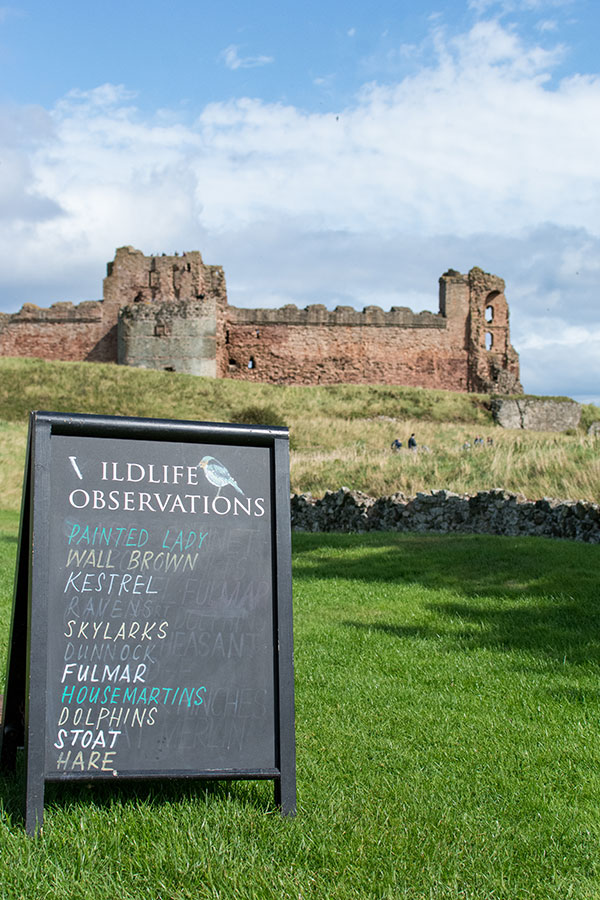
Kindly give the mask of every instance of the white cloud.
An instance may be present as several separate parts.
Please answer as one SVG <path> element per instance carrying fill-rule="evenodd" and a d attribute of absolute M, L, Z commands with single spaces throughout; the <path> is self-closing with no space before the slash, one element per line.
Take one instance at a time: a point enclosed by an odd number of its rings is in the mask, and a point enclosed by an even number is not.
<path fill-rule="evenodd" d="M 394 86 L 369 85 L 353 106 L 336 114 L 307 114 L 296 108 L 247 99 L 209 105 L 192 126 L 176 122 L 143 120 L 131 104 L 134 95 L 110 84 L 89 92 L 73 91 L 57 105 L 52 117 L 55 138 L 27 156 L 39 188 L 61 206 L 84 207 L 102 184 L 108 216 L 113 202 L 108 200 L 112 187 L 119 194 L 125 185 L 131 189 L 133 206 L 142 187 L 152 182 L 152 192 L 177 187 L 184 172 L 190 207 L 208 230 L 236 227 L 282 215 L 319 221 L 321 230 L 333 228 L 388 233 L 409 227 L 420 233 L 454 232 L 463 235 L 484 230 L 507 234 L 548 221 L 566 226 L 584 226 L 595 234 L 600 226 L 591 197 L 599 190 L 600 120 L 590 113 L 600 103 L 600 80 L 577 76 L 561 84 L 556 92 L 545 89 L 543 75 L 554 59 L 545 52 L 524 47 L 516 35 L 494 23 L 480 23 L 468 34 L 441 48 L 438 64 Z"/>
<path fill-rule="evenodd" d="M 579 326 L 565 326 L 563 321 L 559 319 L 548 318 L 542 323 L 536 320 L 536 330 L 523 339 L 520 346 L 522 351 L 550 349 L 554 351 L 558 348 L 572 349 L 591 343 L 600 344 L 600 326 L 590 329 Z"/>
<path fill-rule="evenodd" d="M 48 195 L 36 181 L 35 169 L 32 159 L 38 147 L 47 146 L 56 138 L 52 118 L 40 107 L 5 107 L 0 110 L 0 222 L 5 222 L 8 227 L 19 229 L 25 223 L 33 223 L 54 218 L 61 215 L 60 201 Z"/>
<path fill-rule="evenodd" d="M 600 221 L 598 217 L 600 137 L 600 78 L 575 75 L 550 90 L 546 79 L 561 54 L 525 44 L 516 32 L 493 21 L 481 21 L 467 34 L 448 40 L 441 29 L 434 31 L 438 55 L 427 67 L 395 84 L 367 84 L 353 104 L 335 114 L 308 113 L 294 107 L 246 99 L 208 105 L 193 122 L 180 121 L 172 110 L 145 118 L 135 106 L 135 95 L 121 86 L 103 85 L 92 91 L 72 91 L 49 113 L 39 109 L 3 111 L 0 117 L 0 253 L 3 257 L 2 306 L 10 310 L 26 300 L 86 299 L 99 296 L 104 266 L 118 245 L 132 244 L 147 252 L 200 249 L 207 262 L 225 266 L 232 304 L 245 305 L 299 303 L 408 305 L 415 309 L 437 307 L 437 277 L 450 266 L 465 271 L 475 264 L 504 277 L 512 313 L 513 343 L 520 352 L 526 390 L 544 392 L 542 377 L 581 388 L 577 361 L 585 359 L 589 377 L 599 375 L 593 353 L 600 359 L 600 313 L 595 302 L 600 254 Z M 572 342 L 557 344 L 548 328 L 535 325 L 544 319 Z M 232 44 L 228 64 L 235 68 L 245 64 Z M 554 383 L 547 393 L 567 393 Z M 553 364 L 553 354 L 562 354 L 560 367 Z M 591 336 L 581 342 L 582 328 Z"/>
<path fill-rule="evenodd" d="M 556 9 L 569 7 L 573 4 L 573 0 L 469 0 L 468 7 L 479 14 L 488 14 L 492 9 L 496 8 L 499 14 L 513 13 L 525 11 L 534 11 L 548 9 Z"/>
<path fill-rule="evenodd" d="M 526 51 L 515 36 L 493 23 L 481 23 L 467 36 L 442 52 L 439 65 L 391 87 L 375 85 L 366 87 L 355 106 L 335 115 L 308 115 L 295 108 L 244 100 L 206 107 L 198 123 L 205 151 L 192 162 L 208 228 L 218 228 L 284 213 L 300 216 L 317 216 L 325 228 L 376 229 L 384 233 L 409 223 L 420 232 L 453 231 L 463 234 L 492 227 L 503 233 L 549 221 L 598 229 L 597 215 L 589 197 L 600 185 L 596 162 L 600 148 L 600 121 L 589 113 L 600 100 L 600 81 L 575 77 L 553 92 L 544 88 L 544 68 L 553 58 L 536 49 Z"/>
<path fill-rule="evenodd" d="M 558 29 L 558 22 L 553 19 L 545 19 L 537 23 L 537 29 L 541 32 L 556 32 Z"/>
<path fill-rule="evenodd" d="M 274 61 L 272 57 L 264 56 L 255 56 L 239 57 L 239 47 L 233 44 L 222 50 L 221 57 L 224 61 L 227 68 L 234 70 L 241 68 L 252 68 L 259 67 L 270 64 Z"/>
<path fill-rule="evenodd" d="M 530 347 L 521 348 L 521 377 L 530 393 L 538 394 L 569 396 L 582 402 L 594 402 L 600 405 L 600 358 L 597 350 L 600 345 L 600 331 L 596 328 L 590 333 L 569 333 L 569 340 L 541 341 Z M 559 333 L 562 324 L 559 320 L 556 324 Z"/>
<path fill-rule="evenodd" d="M 115 85 L 108 82 L 90 90 L 83 90 L 75 88 L 68 92 L 64 102 L 57 103 L 57 110 L 63 110 L 72 115 L 75 108 L 75 101 L 81 101 L 88 111 L 92 109 L 113 108 L 119 106 L 119 111 L 121 115 L 125 112 L 131 112 L 133 108 L 129 108 L 122 106 L 126 101 L 135 100 L 137 92 L 129 90 L 123 84 Z"/>

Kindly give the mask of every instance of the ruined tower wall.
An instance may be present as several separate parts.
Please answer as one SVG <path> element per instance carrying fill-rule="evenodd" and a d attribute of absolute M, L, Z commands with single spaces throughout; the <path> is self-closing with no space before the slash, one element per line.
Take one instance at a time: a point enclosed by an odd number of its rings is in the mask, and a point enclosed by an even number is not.
<path fill-rule="evenodd" d="M 521 393 L 521 388 L 519 381 L 519 358 L 510 341 L 509 318 L 508 304 L 504 293 L 505 284 L 503 279 L 483 272 L 475 267 L 469 274 L 470 304 L 468 335 L 468 348 L 470 361 L 469 390 L 474 391 L 498 393 Z"/>
<path fill-rule="evenodd" d="M 178 256 L 161 256 L 147 257 L 130 246 L 118 249 L 114 262 L 109 265 L 104 284 L 105 302 L 119 301 L 118 328 L 118 363 L 126 365 L 215 377 L 223 366 L 224 325 L 227 302 L 225 280 L 222 266 L 205 266 L 199 252 L 195 251 Z"/>
<path fill-rule="evenodd" d="M 133 303 L 166 302 L 184 300 L 200 300 L 209 295 L 218 295 L 222 303 L 227 301 L 222 267 L 205 265 L 199 252 L 195 251 L 169 256 L 165 255 L 148 257 L 131 246 L 117 249 L 114 261 L 108 264 L 103 286 L 104 303 L 113 303 L 120 307 Z"/>

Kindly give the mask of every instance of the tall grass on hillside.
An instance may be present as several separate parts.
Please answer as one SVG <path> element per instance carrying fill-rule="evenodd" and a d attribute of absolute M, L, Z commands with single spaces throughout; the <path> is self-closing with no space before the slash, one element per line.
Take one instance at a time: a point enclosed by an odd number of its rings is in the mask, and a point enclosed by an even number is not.
<path fill-rule="evenodd" d="M 262 783 L 164 784 L 48 786 L 44 833 L 34 841 L 24 835 L 18 803 L 24 789 L 23 779 L 0 779 L 0 853 L 3 863 L 0 896 L 22 900 L 114 900 L 214 900 L 219 897 L 240 900 L 492 900 L 589 900 L 600 896 L 600 741 L 598 737 L 600 642 L 596 580 L 600 547 L 560 541 L 469 536 L 298 535 L 294 542 L 298 818 L 284 822 L 272 805 L 272 786 Z M 0 624 L 7 630 L 7 582 L 13 573 L 15 514 L 0 522 L 0 597 L 4 603 Z"/>
<path fill-rule="evenodd" d="M 522 494 L 529 499 L 547 497 L 600 501 L 600 439 L 579 435 L 538 434 L 479 427 L 477 434 L 493 436 L 494 446 L 474 447 L 473 431 L 462 426 L 410 421 L 395 426 L 391 423 L 319 419 L 312 424 L 300 421 L 292 426 L 291 487 L 294 492 L 311 492 L 316 496 L 343 486 L 362 491 L 372 496 L 384 496 L 400 491 L 411 497 L 419 491 L 446 489 L 461 493 L 471 493 L 496 487 Z M 25 456 L 26 426 L 0 422 L 0 508 L 19 510 Z M 416 431 L 421 446 L 415 454 L 406 449 L 394 454 L 389 447 L 392 437 L 399 433 L 404 437 Z M 466 439 L 472 444 L 469 450 L 462 449 Z"/>
<path fill-rule="evenodd" d="M 485 396 L 398 387 L 341 385 L 318 387 L 275 386 L 137 370 L 118 366 L 47 362 L 0 358 L 0 435 L 0 508 L 18 509 L 21 488 L 27 415 L 31 409 L 289 426 L 290 430 L 292 490 L 299 492 L 309 491 L 316 495 L 345 486 L 377 497 L 401 491 L 407 495 L 443 488 L 463 493 L 499 487 L 536 499 L 546 497 L 600 501 L 600 438 L 588 437 L 583 429 L 571 434 L 540 433 L 503 429 L 493 425 Z M 416 433 L 419 449 L 415 455 L 405 448 L 410 432 Z M 389 447 L 396 436 L 404 442 L 404 450 L 394 454 Z M 586 407 L 586 421 L 600 418 L 600 408 Z M 476 435 L 484 437 L 484 447 L 474 445 Z"/>
<path fill-rule="evenodd" d="M 378 422 L 319 423 L 318 436 L 312 435 L 308 442 L 315 448 L 295 449 L 291 454 L 292 488 L 296 491 L 309 491 L 319 496 L 328 489 L 335 489 L 344 485 L 378 497 L 400 491 L 409 496 L 424 490 L 448 489 L 460 493 L 471 493 L 496 487 L 522 494 L 531 500 L 546 496 L 563 499 L 584 499 L 596 503 L 600 498 L 600 439 L 586 436 L 513 431 L 481 426 L 477 431 L 453 424 L 440 425 L 414 420 L 396 425 Z M 406 439 L 414 431 L 419 443 L 417 453 L 406 450 Z M 390 444 L 396 433 L 405 440 L 400 452 L 391 452 Z M 483 436 L 484 446 L 474 445 L 475 435 Z"/>

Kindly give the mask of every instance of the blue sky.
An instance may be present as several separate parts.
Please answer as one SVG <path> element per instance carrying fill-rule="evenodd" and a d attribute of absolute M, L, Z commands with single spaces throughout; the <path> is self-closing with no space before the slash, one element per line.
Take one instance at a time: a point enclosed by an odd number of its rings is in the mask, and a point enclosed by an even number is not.
<path fill-rule="evenodd" d="M 244 306 L 299 304 L 403 305 L 437 310 L 437 278 L 450 267 L 465 271 L 476 265 L 505 279 L 514 347 L 520 352 L 523 388 L 529 393 L 560 394 L 600 402 L 600 305 L 596 301 L 600 271 L 600 66 L 597 53 L 600 7 L 594 0 L 471 0 L 352 2 L 164 2 L 42 3 L 37 1 L 0 6 L 0 310 L 13 311 L 25 303 L 100 298 L 105 265 L 118 245 L 131 244 L 148 253 L 200 249 L 205 261 L 225 268 L 230 304 Z"/>

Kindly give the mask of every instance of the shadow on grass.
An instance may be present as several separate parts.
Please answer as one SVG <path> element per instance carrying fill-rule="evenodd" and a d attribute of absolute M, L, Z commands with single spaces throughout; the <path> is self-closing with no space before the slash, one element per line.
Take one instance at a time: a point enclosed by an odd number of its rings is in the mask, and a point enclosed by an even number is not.
<path fill-rule="evenodd" d="M 378 621 L 370 622 L 345 620 L 342 625 L 356 629 L 378 631 L 400 639 L 436 640 L 436 652 L 445 652 L 440 645 L 440 638 L 446 639 L 448 652 L 481 648 L 511 651 L 522 650 L 535 653 L 567 665 L 600 664 L 600 626 L 597 621 L 590 627 L 588 611 L 576 605 L 562 606 L 531 605 L 525 608 L 508 605 L 500 609 L 491 609 L 483 603 L 476 606 L 452 603 L 427 605 L 424 609 L 436 613 L 434 625 L 411 626 Z"/>
<path fill-rule="evenodd" d="M 192 801 L 204 803 L 231 801 L 241 807 L 251 807 L 267 814 L 280 811 L 274 802 L 273 784 L 262 781 L 237 781 L 166 778 L 125 780 L 115 783 L 107 781 L 69 782 L 48 782 L 45 786 L 44 807 L 45 817 L 55 808 L 81 807 L 90 806 L 102 810 L 111 809 L 115 804 L 159 810 L 162 806 Z M 23 752 L 17 754 L 17 764 L 15 773 L 0 775 L 0 808 L 14 828 L 25 827 L 26 774 Z"/>
<path fill-rule="evenodd" d="M 218 780 L 165 778 L 161 779 L 147 779 L 123 780 L 118 782 L 102 781 L 78 783 L 50 783 L 46 784 L 45 801 L 46 807 L 85 803 L 91 800 L 97 808 L 107 808 L 117 803 L 159 807 L 163 805 L 194 800 L 208 803 L 213 800 L 231 799 L 245 806 L 251 806 L 268 811 L 275 808 L 272 785 L 265 787 L 264 783 Z"/>
<path fill-rule="evenodd" d="M 402 622 L 407 604 L 401 602 L 386 623 L 380 614 L 374 621 L 346 621 L 345 625 L 382 631 L 399 638 L 430 639 L 447 636 L 464 648 L 480 646 L 531 651 L 570 663 L 594 663 L 600 659 L 600 601 L 597 575 L 600 562 L 600 546 L 538 538 L 511 538 L 475 535 L 406 535 L 389 533 L 364 535 L 295 535 L 295 576 L 298 580 L 315 578 L 402 585 L 405 598 L 411 585 L 428 590 L 433 601 L 436 593 L 452 595 L 452 599 L 423 603 L 420 624 Z"/>
<path fill-rule="evenodd" d="M 294 535 L 294 574 L 299 577 L 382 582 L 416 583 L 428 588 L 450 589 L 464 596 L 510 597 L 541 596 L 579 592 L 596 593 L 600 560 L 600 546 L 541 538 L 517 538 L 486 535 L 420 535 L 396 533 L 374 533 L 366 535 L 340 534 Z"/>

